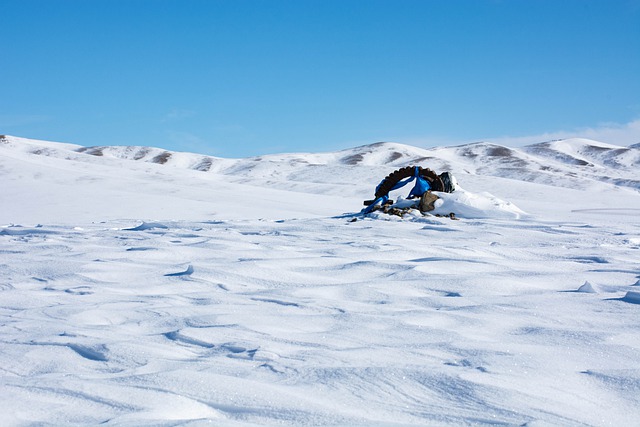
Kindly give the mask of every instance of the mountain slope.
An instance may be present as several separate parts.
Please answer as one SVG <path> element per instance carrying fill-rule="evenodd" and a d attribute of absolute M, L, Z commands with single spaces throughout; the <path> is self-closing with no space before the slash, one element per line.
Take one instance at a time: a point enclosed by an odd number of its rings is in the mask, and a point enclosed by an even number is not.
<path fill-rule="evenodd" d="M 328 216 L 336 213 L 335 207 L 348 205 L 348 200 L 341 196 L 299 193 L 292 200 L 290 192 L 267 186 L 260 187 L 230 180 L 224 175 L 203 172 L 185 167 L 183 163 L 170 168 L 165 164 L 133 161 L 112 156 L 98 156 L 85 154 L 83 147 L 10 137 L 0 140 L 0 198 L 2 205 L 0 212 L 0 223 L 31 222 L 66 222 L 71 218 L 81 215 L 99 220 L 126 218 L 200 219 L 210 217 L 279 218 L 284 210 L 291 217 Z M 185 154 L 184 158 L 196 161 L 202 156 Z"/>
<path fill-rule="evenodd" d="M 3 137 L 2 144 L 24 152 L 79 161 L 88 161 L 84 155 L 156 164 L 226 175 L 231 179 L 259 185 L 264 182 L 277 187 L 290 185 L 306 192 L 301 183 L 306 182 L 318 184 L 341 184 L 343 180 L 376 182 L 394 169 L 410 165 L 421 165 L 439 172 L 447 170 L 457 174 L 472 174 L 486 176 L 497 176 L 511 179 L 579 189 L 589 188 L 592 180 L 640 190 L 640 182 L 637 171 L 640 167 L 640 150 L 637 146 L 621 147 L 584 139 L 574 139 L 539 143 L 519 149 L 487 143 L 476 143 L 453 147 L 441 147 L 426 149 L 394 143 L 377 143 L 329 153 L 302 153 L 267 155 L 242 159 L 226 159 L 190 153 L 173 152 L 157 148 L 132 146 L 88 147 L 28 140 L 14 137 Z M 335 168 L 343 171 L 336 180 Z M 331 186 L 320 192 L 340 189 Z"/>
<path fill-rule="evenodd" d="M 533 194 L 544 194 L 548 202 L 561 203 L 571 191 L 602 190 L 598 200 L 591 202 L 599 205 L 634 206 L 640 187 L 637 170 L 640 148 L 611 146 L 593 141 L 576 139 L 538 144 L 520 149 L 484 143 L 426 149 L 394 143 L 377 143 L 334 152 L 266 155 L 242 159 L 226 159 L 192 153 L 172 152 L 158 148 L 133 146 L 89 147 L 5 136 L 0 139 L 0 173 L 5 175 L 4 197 L 29 205 L 37 219 L 38 207 L 45 205 L 62 217 L 66 208 L 114 212 L 106 207 L 125 199 L 131 201 L 118 215 L 127 217 L 126 207 L 146 218 L 200 217 L 206 215 L 253 217 L 276 217 L 285 210 L 288 216 L 328 215 L 360 211 L 363 200 L 371 198 L 377 184 L 393 170 L 409 165 L 428 167 L 438 172 L 449 171 L 454 173 L 462 187 L 475 192 L 487 191 L 528 211 L 539 207 Z M 71 197 L 63 203 L 52 198 L 59 186 L 65 186 Z M 614 190 L 622 196 L 610 201 L 609 190 Z M 555 187 L 553 192 L 539 189 L 539 185 Z M 229 194 L 242 194 L 241 203 Z M 17 207 L 11 206 L 4 211 L 9 212 Z"/>

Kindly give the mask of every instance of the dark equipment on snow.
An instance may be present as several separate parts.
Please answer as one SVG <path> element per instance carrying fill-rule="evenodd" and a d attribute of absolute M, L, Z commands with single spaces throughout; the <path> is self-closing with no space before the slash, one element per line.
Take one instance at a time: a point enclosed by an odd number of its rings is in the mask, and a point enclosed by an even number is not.
<path fill-rule="evenodd" d="M 417 166 L 410 166 L 396 170 L 383 179 L 376 188 L 375 193 L 375 199 L 364 201 L 364 205 L 368 207 L 363 209 L 362 213 L 369 213 L 378 205 L 383 205 L 389 202 L 389 192 L 400 188 L 415 180 L 416 182 L 409 194 L 408 199 L 420 197 L 429 190 L 439 192 L 445 192 L 450 193 L 455 191 L 456 180 L 448 171 L 438 175 L 430 169 Z"/>

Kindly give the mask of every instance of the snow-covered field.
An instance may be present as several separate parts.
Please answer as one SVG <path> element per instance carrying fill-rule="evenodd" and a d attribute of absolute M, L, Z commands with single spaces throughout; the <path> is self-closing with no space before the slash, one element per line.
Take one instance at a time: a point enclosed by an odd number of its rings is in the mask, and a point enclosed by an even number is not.
<path fill-rule="evenodd" d="M 403 426 L 424 425 L 631 426 L 640 424 L 640 147 L 614 147 L 588 140 L 566 140 L 517 149 L 481 144 L 427 150 L 395 144 L 377 144 L 334 153 L 293 154 L 244 159 L 224 159 L 138 147 L 82 147 L 5 136 L 0 143 L 0 425 L 332 425 Z M 401 218 L 375 213 L 366 217 L 355 215 L 383 177 L 398 167 L 414 164 L 455 173 L 461 188 L 445 196 L 441 213 L 455 212 L 460 220 L 416 214 Z"/>

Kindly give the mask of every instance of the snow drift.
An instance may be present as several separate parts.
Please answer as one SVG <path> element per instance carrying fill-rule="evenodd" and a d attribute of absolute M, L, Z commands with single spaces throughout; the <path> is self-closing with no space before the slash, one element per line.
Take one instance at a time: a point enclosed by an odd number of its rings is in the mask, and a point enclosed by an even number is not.
<path fill-rule="evenodd" d="M 383 143 L 332 153 L 287 154 L 247 159 L 225 159 L 139 147 L 84 147 L 7 137 L 0 142 L 0 425 L 323 425 L 410 426 L 419 425 L 635 425 L 640 414 L 640 334 L 637 327 L 639 305 L 640 197 L 637 185 L 637 147 L 615 147 L 579 140 L 515 149 L 484 144 L 426 149 Z M 392 170 L 414 163 L 455 173 L 463 190 L 442 196 L 440 210 L 456 212 L 460 221 L 432 215 L 382 221 L 383 216 L 355 216 L 378 182 Z"/>

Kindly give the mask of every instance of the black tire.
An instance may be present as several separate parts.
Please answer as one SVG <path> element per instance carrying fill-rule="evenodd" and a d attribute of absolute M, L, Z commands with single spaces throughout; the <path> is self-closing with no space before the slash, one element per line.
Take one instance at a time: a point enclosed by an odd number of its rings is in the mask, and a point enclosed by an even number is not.
<path fill-rule="evenodd" d="M 376 199 L 385 195 L 387 195 L 398 182 L 406 178 L 414 176 L 415 170 L 415 166 L 409 166 L 397 170 L 388 175 L 379 185 L 375 193 Z M 443 191 L 444 187 L 443 180 L 434 172 L 427 168 L 418 167 L 418 174 L 429 183 L 432 191 Z"/>

